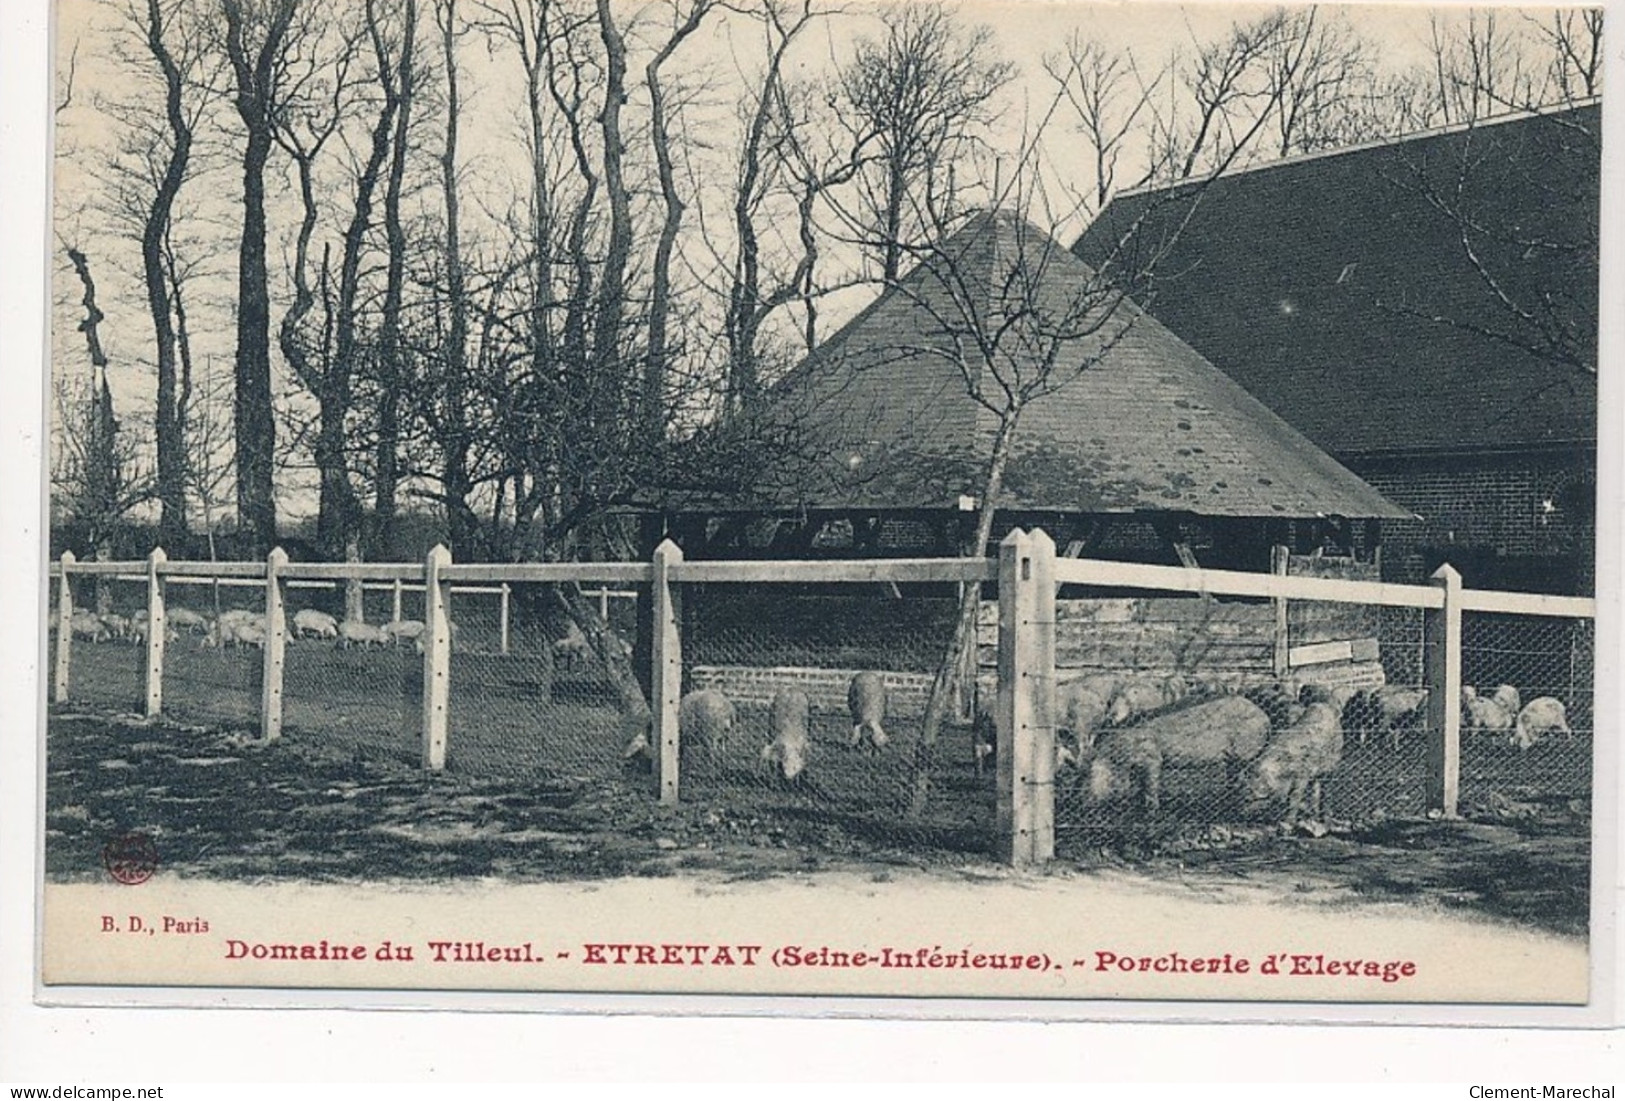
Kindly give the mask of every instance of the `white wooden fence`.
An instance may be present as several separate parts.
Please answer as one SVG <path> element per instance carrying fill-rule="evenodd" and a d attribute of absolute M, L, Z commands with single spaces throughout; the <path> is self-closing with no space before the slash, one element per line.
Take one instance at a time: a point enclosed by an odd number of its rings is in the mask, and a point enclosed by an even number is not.
<path fill-rule="evenodd" d="M 1463 611 L 1586 619 L 1596 615 L 1592 599 L 1466 590 L 1453 568 L 1441 567 L 1430 585 L 1416 586 L 1327 578 L 1259 574 L 1057 557 L 1048 534 L 1014 530 L 999 546 L 997 558 L 686 562 L 676 544 L 663 542 L 649 563 L 458 564 L 439 546 L 421 563 L 292 563 L 279 548 L 263 562 L 171 562 L 159 548 L 143 562 L 79 562 L 68 552 L 52 570 L 58 589 L 53 699 L 68 700 L 75 578 L 105 576 L 144 580 L 147 590 L 144 675 L 146 715 L 162 714 L 166 585 L 181 581 L 263 586 L 266 615 L 261 721 L 263 738 L 274 741 L 282 730 L 281 698 L 287 623 L 283 608 L 287 586 L 355 581 L 391 588 L 397 595 L 405 589 L 424 591 L 422 763 L 426 769 L 440 770 L 446 764 L 451 641 L 448 600 L 455 587 L 502 594 L 505 645 L 509 587 L 516 584 L 574 582 L 599 586 L 600 602 L 646 590 L 651 605 L 650 734 L 659 799 L 672 804 L 680 798 L 678 705 L 683 678 L 681 591 L 689 583 L 997 583 L 999 607 L 999 678 L 996 702 L 998 849 L 1013 865 L 1041 865 L 1054 853 L 1055 753 L 1055 603 L 1058 586 L 1067 584 L 1189 594 L 1358 604 L 1421 610 L 1425 621 L 1425 675 L 1429 704 L 1428 805 L 1449 817 L 1457 814 L 1460 762 Z"/>

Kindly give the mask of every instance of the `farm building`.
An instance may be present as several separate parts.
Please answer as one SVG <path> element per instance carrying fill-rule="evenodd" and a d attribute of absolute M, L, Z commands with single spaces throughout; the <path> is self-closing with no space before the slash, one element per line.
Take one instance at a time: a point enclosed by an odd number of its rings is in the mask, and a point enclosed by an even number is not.
<path fill-rule="evenodd" d="M 1418 518 L 1383 523 L 1382 573 L 1389 580 L 1417 581 L 1448 559 L 1475 586 L 1587 593 L 1591 590 L 1597 429 L 1596 381 L 1599 107 L 1593 104 L 1251 166 L 1202 185 L 1193 206 L 1192 185 L 1124 193 L 1112 202 L 1074 247 L 1080 258 L 1130 274 L 1147 251 L 1160 254 L 1153 278 L 1125 279 L 1157 320 L 1349 469 Z"/>
<path fill-rule="evenodd" d="M 968 541 L 1008 393 L 1026 402 L 1010 447 L 993 538 L 1016 526 L 1042 526 L 1069 555 L 1253 570 L 1271 569 L 1273 546 L 1296 543 L 1300 552 L 1375 544 L 1377 524 L 1411 517 L 1330 457 L 1153 318 L 1111 288 L 1049 236 L 1009 213 L 982 213 L 920 256 L 914 270 L 834 335 L 763 397 L 758 422 L 777 426 L 776 447 L 751 466 L 749 484 L 732 495 L 696 493 L 667 499 L 660 526 L 692 558 L 957 555 Z M 933 599 L 815 594 L 802 609 L 760 587 L 689 601 L 692 630 L 684 638 L 699 664 L 791 668 L 812 663 L 926 673 L 940 660 L 953 609 L 951 589 Z M 1080 648 L 1072 664 L 1190 669 L 1194 663 L 1270 674 L 1275 618 L 1268 605 L 1220 606 L 1181 598 L 1126 600 L 1070 608 Z M 770 694 L 769 681 L 725 683 L 733 694 Z M 1111 594 L 1067 594 L 1097 601 Z"/>
<path fill-rule="evenodd" d="M 1044 526 L 1070 554 L 1266 570 L 1271 546 L 1287 542 L 1294 526 L 1305 549 L 1352 546 L 1362 521 L 1411 517 L 1325 453 L 1045 234 L 1016 216 L 983 212 L 921 256 L 913 271 L 844 326 L 763 397 L 756 421 L 774 426 L 775 446 L 758 457 L 747 482 L 734 492 L 673 494 L 663 500 L 662 528 L 692 557 L 798 557 L 810 553 L 957 554 L 969 533 L 1009 389 L 1029 388 L 1003 476 L 995 538 L 1014 524 Z"/>

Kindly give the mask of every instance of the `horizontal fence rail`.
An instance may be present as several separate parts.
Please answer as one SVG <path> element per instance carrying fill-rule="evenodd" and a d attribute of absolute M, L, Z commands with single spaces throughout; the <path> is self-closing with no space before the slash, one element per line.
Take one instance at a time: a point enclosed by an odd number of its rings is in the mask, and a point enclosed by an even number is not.
<path fill-rule="evenodd" d="M 668 541 L 649 562 L 457 563 L 440 547 L 419 563 L 289 562 L 279 549 L 265 562 L 169 561 L 159 549 L 145 560 L 53 562 L 54 701 L 68 701 L 71 673 L 82 659 L 89 692 L 130 700 L 150 717 L 200 709 L 219 722 L 256 718 L 267 741 L 289 720 L 344 738 L 410 734 L 423 768 L 438 772 L 450 760 L 499 768 L 516 751 L 603 779 L 640 753 L 662 803 L 743 791 L 793 799 L 800 790 L 765 787 L 764 768 L 794 757 L 782 741 L 753 742 L 777 717 L 786 691 L 804 702 L 830 785 L 847 784 L 848 816 L 879 815 L 890 830 L 904 817 L 887 798 L 911 785 L 916 807 L 929 790 L 908 769 L 937 768 L 938 788 L 1010 863 L 1035 866 L 1053 857 L 1059 817 L 1072 829 L 1104 759 L 1109 780 L 1113 737 L 1142 720 L 1124 712 L 1083 730 L 1077 686 L 1126 683 L 1180 684 L 1186 707 L 1266 690 L 1295 700 L 1301 684 L 1407 698 L 1404 731 L 1376 706 L 1345 722 L 1343 759 L 1325 780 L 1344 804 L 1380 812 L 1457 814 L 1457 800 L 1503 799 L 1505 790 L 1588 793 L 1592 717 L 1591 598 L 1464 589 L 1448 566 L 1427 586 L 1288 573 L 1285 547 L 1275 555 L 1280 572 L 1251 573 L 1061 557 L 1039 530 L 1010 533 L 996 557 L 804 561 L 689 561 Z M 955 622 L 956 593 L 977 599 L 975 625 L 951 677 L 950 727 L 969 734 L 972 753 L 908 743 L 911 722 L 923 715 Z M 683 707 L 702 690 L 730 699 L 749 735 L 698 759 Z M 864 735 L 853 685 L 878 673 L 891 702 L 892 751 L 848 754 Z M 1164 797 L 1206 815 L 1204 782 L 1170 768 Z M 1482 698 L 1514 688 L 1539 705 L 1529 721 L 1511 704 L 1499 719 L 1469 692 Z M 76 604 L 75 581 L 95 585 L 104 616 Z M 220 586 L 210 608 L 171 587 Z M 363 631 L 337 619 L 340 588 Z M 74 658 L 75 639 L 142 647 L 96 647 Z M 234 639 L 225 612 L 258 625 Z M 542 588 L 576 585 L 565 603 Z M 993 778 L 984 784 L 983 754 L 994 755 Z M 387 605 L 360 595 L 392 593 Z"/>
<path fill-rule="evenodd" d="M 1281 599 L 1420 609 L 1442 609 L 1444 597 L 1439 587 L 1313 577 L 1291 576 L 1057 557 L 1054 578 L 1061 584 L 1218 596 Z M 818 561 L 687 561 L 672 565 L 669 579 L 675 583 L 739 583 L 794 584 L 883 582 L 904 583 L 971 583 L 996 581 L 998 564 L 993 559 L 940 558 Z M 640 562 L 577 563 L 452 563 L 443 569 L 441 577 L 448 582 L 647 584 L 653 568 Z M 1462 588 L 1462 611 L 1579 618 L 1594 618 L 1597 604 L 1593 598 Z M 290 582 L 319 581 L 410 582 L 405 591 L 422 592 L 424 566 L 410 563 L 289 563 L 279 569 L 279 576 Z M 262 584 L 267 574 L 264 563 L 240 562 L 171 561 L 158 565 L 158 576 L 181 582 Z M 72 562 L 66 567 L 72 575 L 109 576 L 123 581 L 144 582 L 148 574 L 146 561 Z M 49 576 L 61 577 L 63 563 L 52 562 Z M 495 591 L 459 586 L 457 591 Z"/>

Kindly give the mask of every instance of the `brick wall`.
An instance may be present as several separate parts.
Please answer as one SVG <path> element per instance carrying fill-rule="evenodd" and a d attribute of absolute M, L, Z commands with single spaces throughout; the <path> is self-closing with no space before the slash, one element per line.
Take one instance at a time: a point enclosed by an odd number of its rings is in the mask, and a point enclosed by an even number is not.
<path fill-rule="evenodd" d="M 797 688 L 806 693 L 813 712 L 845 713 L 848 709 L 847 698 L 848 685 L 859 670 L 803 667 L 766 667 L 695 665 L 689 671 L 692 689 L 717 688 L 737 704 L 767 707 L 776 692 L 783 688 Z M 922 715 L 933 677 L 927 674 L 886 672 L 882 674 L 887 688 L 887 715 L 898 718 L 917 718 Z"/>
<path fill-rule="evenodd" d="M 1479 553 L 1486 558 L 1545 558 L 1562 564 L 1553 579 L 1579 574 L 1578 586 L 1589 590 L 1595 530 L 1587 497 L 1595 483 L 1595 453 L 1568 452 L 1440 459 L 1348 459 L 1347 465 L 1392 501 L 1419 514 L 1420 521 L 1384 521 L 1382 526 L 1384 579 L 1413 582 L 1424 581 L 1434 552 L 1443 547 Z"/>

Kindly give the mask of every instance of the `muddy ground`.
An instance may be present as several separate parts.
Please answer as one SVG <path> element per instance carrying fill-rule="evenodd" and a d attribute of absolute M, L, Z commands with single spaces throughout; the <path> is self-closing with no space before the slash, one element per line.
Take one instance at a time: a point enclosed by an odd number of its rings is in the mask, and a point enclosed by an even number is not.
<path fill-rule="evenodd" d="M 672 875 L 694 870 L 745 880 L 813 870 L 855 871 L 883 880 L 891 869 L 955 869 L 989 860 L 988 819 L 982 811 L 908 828 L 882 809 L 865 815 L 845 803 L 802 794 L 794 798 L 741 798 L 724 784 L 696 784 L 682 806 L 664 809 L 652 797 L 648 777 L 630 769 L 619 775 L 567 776 L 534 771 L 507 778 L 473 770 L 426 774 L 404 755 L 294 729 L 274 745 L 217 727 L 156 724 L 66 709 L 53 712 L 48 739 L 47 878 L 61 883 L 105 877 L 101 851 L 109 840 L 135 830 L 153 837 L 163 869 L 184 876 L 243 882 L 298 880 L 341 882 L 496 877 L 515 882 Z M 1462 820 L 1384 814 L 1290 830 L 1274 825 L 1095 825 L 1061 830 L 1056 873 L 1125 873 L 1149 879 L 1261 888 L 1276 896 L 1318 894 L 1464 911 L 1564 935 L 1585 935 L 1588 915 L 1590 824 L 1588 801 L 1491 792 L 1465 801 Z"/>

